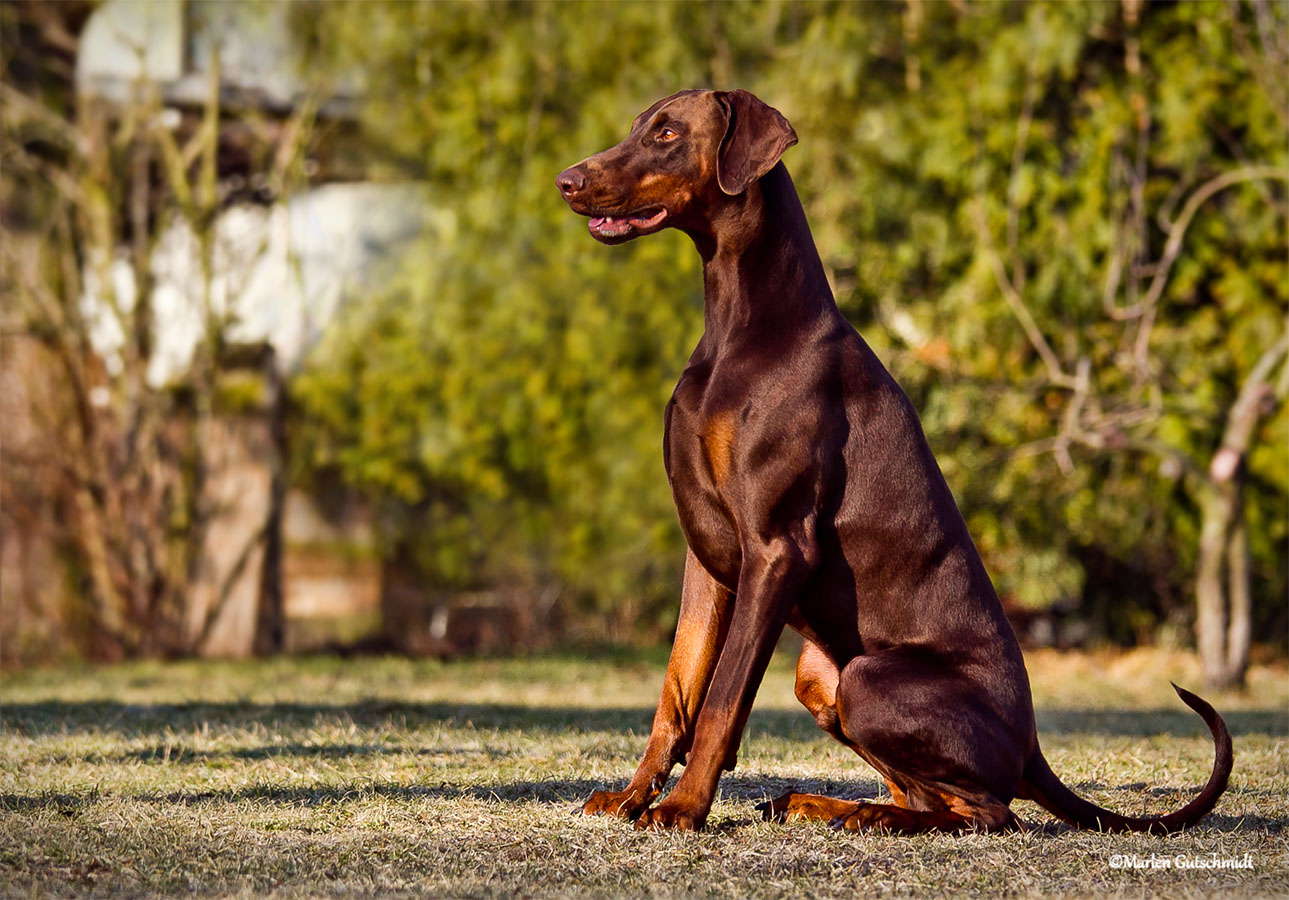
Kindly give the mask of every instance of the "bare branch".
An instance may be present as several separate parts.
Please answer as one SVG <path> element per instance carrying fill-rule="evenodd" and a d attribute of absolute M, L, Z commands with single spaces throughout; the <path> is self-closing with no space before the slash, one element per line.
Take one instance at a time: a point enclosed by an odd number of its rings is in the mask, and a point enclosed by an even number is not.
<path fill-rule="evenodd" d="M 59 144 L 82 158 L 88 156 L 89 149 L 86 137 L 71 123 L 42 104 L 28 97 L 11 85 L 0 82 L 0 107 L 6 112 L 4 117 L 6 128 L 30 123 L 39 128 L 45 136 L 55 140 Z"/>
<path fill-rule="evenodd" d="M 1123 265 L 1122 256 L 1117 246 L 1112 246 L 1109 251 L 1109 263 L 1107 267 L 1105 283 L 1103 290 L 1103 309 L 1113 319 L 1120 318 L 1114 299 L 1117 295 L 1122 277 Z"/>
<path fill-rule="evenodd" d="M 1011 173 L 1008 189 L 1007 245 L 1011 263 L 1012 278 L 1018 292 L 1023 291 L 1025 275 L 1018 253 L 1020 171 L 1023 164 L 1038 91 L 1038 81 L 1035 64 L 1031 64 L 1027 69 L 1025 93 L 1020 117 L 1018 121 L 1011 165 Z"/>
<path fill-rule="evenodd" d="M 1245 182 L 1266 179 L 1277 179 L 1289 181 L 1289 169 L 1275 166 L 1255 166 L 1232 170 L 1207 181 L 1192 193 L 1172 227 L 1161 258 L 1155 265 L 1154 276 L 1146 295 L 1140 302 L 1130 307 L 1117 310 L 1116 317 L 1127 318 L 1136 318 L 1144 315 L 1147 309 L 1157 303 L 1165 288 L 1172 268 L 1179 255 L 1186 232 L 1199 209 L 1210 197 L 1226 188 Z"/>
<path fill-rule="evenodd" d="M 153 129 L 153 135 L 161 150 L 163 168 L 166 184 L 173 193 L 185 217 L 191 218 L 194 216 L 191 186 L 187 177 L 188 163 L 185 158 L 187 153 L 180 151 L 173 134 L 158 120 Z M 199 130 L 197 134 L 204 133 Z"/>
<path fill-rule="evenodd" d="M 1145 307 L 1139 320 L 1133 353 L 1133 370 L 1135 374 L 1136 385 L 1139 387 L 1149 380 L 1149 344 L 1157 312 L 1157 306 L 1152 304 Z"/>
<path fill-rule="evenodd" d="M 985 217 L 983 205 L 978 200 L 972 204 L 972 213 L 985 257 L 989 264 L 1001 293 L 1021 325 L 1030 343 L 1043 361 L 1048 371 L 1048 376 L 1052 383 L 1065 388 L 1073 388 L 1076 382 L 1064 371 L 1059 359 L 1042 333 L 1019 293 L 1009 278 L 1002 260 L 994 247 Z"/>
<path fill-rule="evenodd" d="M 1225 482 L 1235 476 L 1248 449 L 1254 428 L 1267 411 L 1267 401 L 1278 402 L 1278 398 L 1269 382 L 1272 372 L 1289 351 L 1289 331 L 1286 331 L 1274 345 L 1264 352 L 1246 378 L 1229 411 L 1221 445 L 1211 462 L 1209 472 L 1214 481 Z"/>
<path fill-rule="evenodd" d="M 1273 394 L 1277 402 L 1283 402 L 1289 394 L 1289 361 L 1287 361 L 1281 370 L 1280 375 L 1273 389 Z"/>

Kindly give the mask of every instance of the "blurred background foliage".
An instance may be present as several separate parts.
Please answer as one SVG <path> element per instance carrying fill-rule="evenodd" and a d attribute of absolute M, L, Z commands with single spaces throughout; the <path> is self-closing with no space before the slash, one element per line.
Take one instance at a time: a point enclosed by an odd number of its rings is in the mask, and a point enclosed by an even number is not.
<path fill-rule="evenodd" d="M 561 168 L 622 138 L 635 112 L 685 86 L 746 87 L 786 113 L 802 140 L 786 154 L 841 306 L 909 392 L 1001 593 L 1015 610 L 1067 609 L 1093 638 L 1139 641 L 1190 621 L 1202 508 L 1185 470 L 1207 468 L 1245 375 L 1286 328 L 1286 8 L 1276 4 L 678 3 L 420 4 L 356 2 L 298 9 L 311 71 L 362 73 L 365 132 L 389 175 L 429 180 L 442 223 L 410 254 L 390 291 L 352 305 L 295 383 L 300 474 L 331 469 L 379 501 L 389 551 L 408 554 L 429 578 L 464 587 L 516 579 L 559 580 L 572 588 L 581 610 L 623 635 L 659 635 L 671 620 L 683 551 L 660 459 L 661 409 L 702 325 L 700 265 L 686 238 L 673 232 L 610 251 L 592 243 L 551 185 Z M 1248 463 L 1251 558 L 1260 634 L 1285 632 L 1286 418 L 1283 408 L 1260 422 Z M 995 276 L 999 260 L 1068 379 L 1083 359 L 1103 414 L 1137 412 L 1113 427 L 1125 440 L 1059 440 L 1076 396 L 1029 341 Z M 1281 172 L 1216 193 L 1196 213 L 1137 353 L 1141 321 L 1111 314 L 1140 300 L 1182 200 L 1212 176 L 1255 163 Z"/>
<path fill-rule="evenodd" d="M 290 114 L 298 145 L 325 146 L 329 130 L 344 129 L 350 175 L 426 191 L 428 228 L 394 260 L 382 288 L 353 294 L 286 385 L 285 469 L 297 489 L 359 491 L 373 510 L 380 558 L 441 593 L 519 587 L 558 596 L 567 635 L 629 641 L 660 640 L 674 621 L 684 550 L 661 460 L 662 410 L 702 327 L 701 268 L 688 239 L 675 231 L 612 249 L 595 244 L 561 200 L 553 179 L 564 167 L 623 138 L 634 115 L 662 96 L 688 87 L 746 88 L 784 112 L 801 139 L 786 155 L 840 306 L 909 393 L 1001 595 L 1024 636 L 1043 643 L 1185 641 L 1195 620 L 1232 603 L 1231 621 L 1284 652 L 1289 584 L 1289 415 L 1285 412 L 1289 231 L 1289 6 L 1260 0 L 1183 3 L 841 2 L 337 2 L 290 3 L 281 16 L 314 99 Z M 7 93 L 6 151 L 48 156 L 46 139 L 30 135 L 38 104 L 71 120 L 70 79 L 10 42 L 5 79 L 31 91 Z M 40 32 L 75 53 L 58 5 L 5 6 L 5 39 Z M 337 94 L 357 104 L 357 121 L 312 120 L 312 111 Z M 29 185 L 11 173 L 5 183 L 6 227 L 13 229 Z M 187 400 L 155 404 L 158 422 Z M 41 202 L 56 208 L 59 180 Z M 122 131 L 112 153 L 136 139 Z"/>

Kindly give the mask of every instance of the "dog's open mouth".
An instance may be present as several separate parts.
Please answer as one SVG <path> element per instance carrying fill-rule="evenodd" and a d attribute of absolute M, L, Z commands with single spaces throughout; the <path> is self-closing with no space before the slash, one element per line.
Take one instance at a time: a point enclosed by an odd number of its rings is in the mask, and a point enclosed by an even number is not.
<path fill-rule="evenodd" d="M 588 226 L 591 235 L 603 241 L 616 241 L 648 233 L 658 228 L 669 214 L 664 207 L 654 210 L 646 210 L 632 215 L 592 216 L 589 221 Z"/>

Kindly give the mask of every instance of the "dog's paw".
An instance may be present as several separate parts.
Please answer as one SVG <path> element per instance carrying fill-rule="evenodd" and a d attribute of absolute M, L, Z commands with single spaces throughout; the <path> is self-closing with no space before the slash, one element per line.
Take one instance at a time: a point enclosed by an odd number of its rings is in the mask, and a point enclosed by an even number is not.
<path fill-rule="evenodd" d="M 833 798 L 822 795 L 800 793 L 790 791 L 778 797 L 757 806 L 766 821 L 782 822 L 800 819 L 830 821 L 851 814 L 859 806 L 858 802 Z"/>
<path fill-rule="evenodd" d="M 760 812 L 763 819 L 768 822 L 785 822 L 791 809 L 791 800 L 795 796 L 795 792 L 791 790 L 780 796 L 755 805 L 755 809 Z"/>
<path fill-rule="evenodd" d="M 841 830 L 854 832 L 864 830 L 884 830 L 885 823 L 879 810 L 868 804 L 859 804 L 857 808 L 837 816 L 830 821 L 830 826 L 835 830 Z"/>
<path fill-rule="evenodd" d="M 642 812 L 635 824 L 636 830 L 654 830 L 693 831 L 701 829 L 705 823 L 706 813 L 698 813 L 686 805 L 666 802 Z"/>
<path fill-rule="evenodd" d="M 582 807 L 583 814 L 600 816 L 605 815 L 635 820 L 647 806 L 647 800 L 637 791 L 628 789 L 621 791 L 613 791 L 603 790 L 594 792 Z"/>

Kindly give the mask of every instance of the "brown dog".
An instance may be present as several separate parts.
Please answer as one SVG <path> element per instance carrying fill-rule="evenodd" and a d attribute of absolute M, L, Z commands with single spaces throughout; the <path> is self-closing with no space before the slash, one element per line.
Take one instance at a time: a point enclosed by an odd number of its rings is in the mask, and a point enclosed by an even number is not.
<path fill-rule="evenodd" d="M 825 731 L 856 752 L 882 775 L 894 802 L 880 805 L 792 793 L 764 805 L 765 816 L 823 818 L 848 829 L 880 827 L 902 832 L 1005 829 L 1016 823 L 1008 804 L 1017 796 L 1031 800 L 1082 828 L 1162 832 L 1190 826 L 1211 810 L 1225 788 L 1232 764 L 1232 745 L 1223 721 L 1206 702 L 1179 688 L 1177 693 L 1207 723 L 1216 744 L 1215 768 L 1200 795 L 1165 817 L 1126 818 L 1076 797 L 1051 771 L 1038 746 L 1028 679 L 1019 646 L 907 397 L 836 306 L 782 154 L 797 138 L 786 118 L 747 92 L 684 91 L 656 103 L 636 119 L 625 141 L 562 172 L 556 183 L 574 211 L 590 218 L 591 235 L 610 245 L 673 226 L 691 236 L 704 264 L 705 330 L 666 408 L 663 455 L 688 549 L 677 632 L 649 742 L 636 774 L 624 791 L 595 791 L 583 811 L 635 819 L 638 827 L 700 828 L 708 815 L 722 770 L 732 769 L 753 698 L 785 624 L 804 636 L 795 693 Z M 666 800 L 652 807 L 676 762 L 687 764 Z"/>

